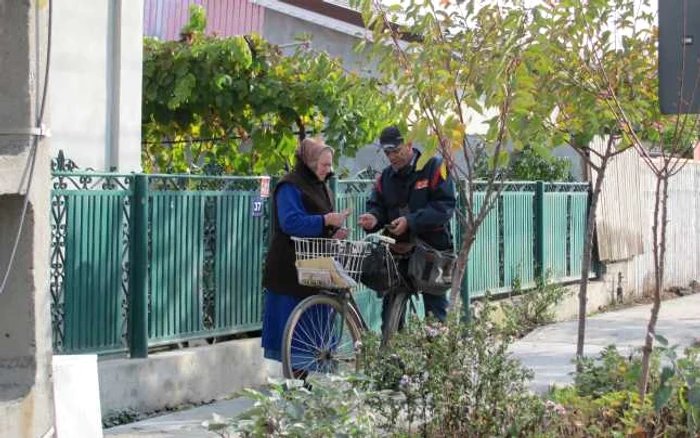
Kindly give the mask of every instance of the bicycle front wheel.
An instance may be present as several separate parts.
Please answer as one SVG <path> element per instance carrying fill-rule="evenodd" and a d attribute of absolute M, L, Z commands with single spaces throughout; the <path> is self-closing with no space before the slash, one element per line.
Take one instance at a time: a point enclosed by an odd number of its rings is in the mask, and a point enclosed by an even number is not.
<path fill-rule="evenodd" d="M 359 324 L 350 310 L 350 304 L 343 304 L 340 298 L 323 295 L 314 295 L 302 301 L 292 312 L 285 327 L 282 349 L 282 364 L 285 378 L 297 378 L 313 373 L 325 373 L 354 372 L 358 371 L 357 348 L 361 333 Z"/>

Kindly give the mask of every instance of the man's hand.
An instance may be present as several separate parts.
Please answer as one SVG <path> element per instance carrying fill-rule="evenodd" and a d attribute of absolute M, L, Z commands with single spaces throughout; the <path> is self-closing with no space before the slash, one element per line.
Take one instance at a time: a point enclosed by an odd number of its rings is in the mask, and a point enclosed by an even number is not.
<path fill-rule="evenodd" d="M 378 221 L 376 217 L 370 213 L 366 213 L 359 216 L 358 225 L 362 227 L 363 229 L 368 230 L 374 229 L 376 226 Z"/>
<path fill-rule="evenodd" d="M 398 218 L 391 222 L 391 226 L 390 230 L 393 235 L 399 236 L 405 233 L 408 229 L 408 223 L 406 218 L 402 216 Z"/>

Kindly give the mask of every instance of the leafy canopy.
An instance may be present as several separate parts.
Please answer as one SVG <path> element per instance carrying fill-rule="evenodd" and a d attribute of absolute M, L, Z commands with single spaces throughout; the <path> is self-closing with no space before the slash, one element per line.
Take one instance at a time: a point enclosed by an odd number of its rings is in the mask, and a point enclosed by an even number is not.
<path fill-rule="evenodd" d="M 299 137 L 303 135 L 323 135 L 327 143 L 346 155 L 353 155 L 358 148 L 373 141 L 383 126 L 394 121 L 393 96 L 385 91 L 377 80 L 344 70 L 340 60 L 309 49 L 309 42 L 301 42 L 293 54 L 284 57 L 279 48 L 267 42 L 257 35 L 239 36 L 222 39 L 204 35 L 201 28 L 206 22 L 197 6 L 192 12 L 193 20 L 183 28 L 183 40 L 163 42 L 150 38 L 144 40 L 143 96 L 144 169 L 153 172 L 229 173 L 241 174 L 278 173 L 289 165 Z"/>

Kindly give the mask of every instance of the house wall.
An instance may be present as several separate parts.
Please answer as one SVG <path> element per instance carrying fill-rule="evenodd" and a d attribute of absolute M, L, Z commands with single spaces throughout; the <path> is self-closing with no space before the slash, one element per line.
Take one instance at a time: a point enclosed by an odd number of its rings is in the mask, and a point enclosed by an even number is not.
<path fill-rule="evenodd" d="M 81 167 L 87 167 L 99 170 L 140 171 L 142 59 L 142 24 L 143 0 L 114 0 L 108 2 L 81 0 L 69 2 L 54 1 L 51 72 L 49 81 L 53 156 L 61 150 Z"/>
<path fill-rule="evenodd" d="M 34 438 L 46 436 L 53 426 L 51 375 L 51 337 L 50 294 L 48 289 L 49 231 L 49 141 L 44 137 L 35 137 L 25 132 L 37 126 L 38 110 L 41 101 L 45 74 L 48 19 L 47 2 L 37 1 L 0 0 L 0 108 L 0 437 Z M 20 235 L 12 269 L 8 271 L 13 247 Z M 2 288 L 3 279 L 8 272 L 6 288 Z M 47 112 L 43 123 L 51 123 Z M 22 216 L 24 223 L 19 234 Z"/>
<path fill-rule="evenodd" d="M 634 150 L 630 149 L 612 159 L 606 172 L 596 217 L 597 238 L 600 258 L 604 263 L 608 275 L 622 275 L 622 286 L 626 294 L 639 294 L 652 292 L 654 284 L 653 229 L 652 231 L 656 179 L 651 171 Z M 666 235 L 665 287 L 689 288 L 693 282 L 700 280 L 700 163 L 689 160 L 678 174 L 669 179 L 668 219 Z"/>
<path fill-rule="evenodd" d="M 357 54 L 353 50 L 359 39 L 347 33 L 336 31 L 329 28 L 290 16 L 271 9 L 266 9 L 262 35 L 273 44 L 284 45 L 295 43 L 297 37 L 303 34 L 309 34 L 313 36 L 311 43 L 312 49 L 326 52 L 333 57 L 338 57 L 343 59 L 346 68 L 360 70 L 366 73 L 375 71 L 375 62 L 364 66 L 366 57 L 364 53 Z M 290 53 L 295 49 L 289 48 L 286 52 Z"/>

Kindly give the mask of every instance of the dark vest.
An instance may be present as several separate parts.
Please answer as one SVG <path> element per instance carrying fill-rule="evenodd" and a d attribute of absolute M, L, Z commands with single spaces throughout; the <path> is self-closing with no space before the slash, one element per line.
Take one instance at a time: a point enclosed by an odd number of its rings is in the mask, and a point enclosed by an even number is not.
<path fill-rule="evenodd" d="M 288 295 L 304 298 L 318 293 L 317 289 L 307 287 L 298 284 L 295 263 L 295 257 L 294 244 L 290 237 L 281 230 L 277 218 L 277 203 L 276 199 L 277 191 L 281 185 L 286 183 L 293 184 L 301 191 L 302 203 L 307 213 L 313 215 L 321 215 L 334 211 L 334 198 L 326 183 L 319 181 L 316 175 L 305 165 L 300 162 L 293 171 L 281 179 L 274 191 L 272 201 L 272 238 L 267 254 L 263 279 L 263 286 L 279 294 Z M 330 237 L 333 231 L 329 228 L 325 228 L 323 237 Z"/>

